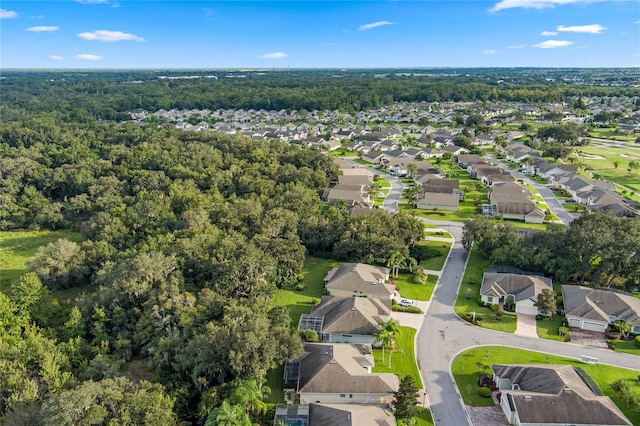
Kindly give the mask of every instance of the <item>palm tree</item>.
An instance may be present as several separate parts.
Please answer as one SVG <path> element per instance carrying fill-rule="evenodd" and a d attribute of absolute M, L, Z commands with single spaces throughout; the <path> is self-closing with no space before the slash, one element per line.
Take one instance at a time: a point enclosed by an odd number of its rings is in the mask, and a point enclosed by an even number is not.
<path fill-rule="evenodd" d="M 254 418 L 258 415 L 264 415 L 268 408 L 267 404 L 264 401 L 272 391 L 268 386 L 262 386 L 256 379 L 252 379 L 243 382 L 239 381 L 238 384 L 231 393 L 230 399 L 231 403 L 243 406 L 246 412 Z"/>
<path fill-rule="evenodd" d="M 417 174 L 418 168 L 416 164 L 414 163 L 409 163 L 407 166 L 407 171 L 409 172 L 409 176 L 413 177 Z"/>
<path fill-rule="evenodd" d="M 414 268 L 416 268 L 418 267 L 418 263 L 416 259 L 412 257 L 408 257 L 406 262 L 410 272 L 413 273 Z"/>
<path fill-rule="evenodd" d="M 385 349 L 390 347 L 394 338 L 391 332 L 387 330 L 381 328 L 378 332 L 374 334 L 377 342 L 381 345 L 382 349 L 382 360 L 384 363 L 385 353 Z"/>
<path fill-rule="evenodd" d="M 392 275 L 395 271 L 395 276 L 397 279 L 398 275 L 399 268 L 406 265 L 404 255 L 400 251 L 396 250 L 389 251 L 389 258 L 386 266 L 392 268 Z"/>
<path fill-rule="evenodd" d="M 205 426 L 251 426 L 251 420 L 241 405 L 231 405 L 226 399 L 222 404 L 222 405 L 213 410 L 209 415 L 205 423 Z"/>
<path fill-rule="evenodd" d="M 634 326 L 634 322 L 628 322 L 621 320 L 615 320 L 614 324 L 618 331 L 621 333 L 622 337 L 626 339 L 633 330 Z"/>
<path fill-rule="evenodd" d="M 379 324 L 382 330 L 385 330 L 389 332 L 394 336 L 400 332 L 399 324 L 397 320 L 396 320 L 392 318 L 388 320 L 388 321 L 380 323 Z"/>

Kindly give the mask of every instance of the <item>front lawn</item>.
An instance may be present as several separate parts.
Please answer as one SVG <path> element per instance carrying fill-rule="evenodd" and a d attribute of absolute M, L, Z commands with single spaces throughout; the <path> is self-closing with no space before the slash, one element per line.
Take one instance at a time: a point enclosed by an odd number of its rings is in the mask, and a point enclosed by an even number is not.
<path fill-rule="evenodd" d="M 549 319 L 545 319 L 536 321 L 537 333 L 539 337 L 550 340 L 563 341 L 565 337 L 558 335 L 559 327 L 564 323 L 564 317 L 560 315 L 555 315 Z"/>
<path fill-rule="evenodd" d="M 422 284 L 416 284 L 414 281 L 414 275 L 411 273 L 400 273 L 398 278 L 391 278 L 390 283 L 398 287 L 401 295 L 404 298 L 426 301 L 430 300 L 437 282 L 438 278 L 436 275 L 428 275 Z"/>
<path fill-rule="evenodd" d="M 420 411 L 418 415 L 415 417 L 416 421 L 415 426 L 433 426 L 434 424 L 431 412 L 428 408 L 419 407 Z"/>
<path fill-rule="evenodd" d="M 314 304 L 318 302 L 323 294 L 325 294 L 324 283 L 324 279 L 327 274 L 332 268 L 342 263 L 332 260 L 308 256 L 305 262 L 303 270 L 304 280 L 303 278 L 304 289 L 300 291 L 290 290 L 278 289 L 271 302 L 271 306 L 286 306 L 289 308 L 292 324 L 297 325 L 301 314 L 306 314 L 310 312 Z"/>
<path fill-rule="evenodd" d="M 382 358 L 382 349 L 374 349 L 373 352 L 375 362 L 375 366 L 372 370 L 373 373 L 393 373 L 402 378 L 407 375 L 411 375 L 419 389 L 423 388 L 421 378 L 416 364 L 414 346 L 416 330 L 409 327 L 400 326 L 399 329 L 400 330 L 396 338 L 397 346 L 391 357 L 391 366 L 387 367 L 388 363 L 389 350 L 385 350 L 385 358 L 383 363 Z"/>
<path fill-rule="evenodd" d="M 627 353 L 635 355 L 640 356 L 640 347 L 637 346 L 633 339 L 628 341 L 620 340 L 615 341 L 614 346 L 614 351 L 619 352 Z"/>
<path fill-rule="evenodd" d="M 484 271 L 488 265 L 488 261 L 484 257 L 474 245 L 470 254 L 469 259 L 462 283 L 456 300 L 455 311 L 457 315 L 464 319 L 467 313 L 471 315 L 475 312 L 476 317 L 481 319 L 479 326 L 490 329 L 511 333 L 515 332 L 517 324 L 517 319 L 515 315 L 506 313 L 500 314 L 492 311 L 486 307 L 482 307 L 478 305 L 478 297 Z"/>
<path fill-rule="evenodd" d="M 27 267 L 26 262 L 34 256 L 38 248 L 62 238 L 78 243 L 82 241 L 81 235 L 77 233 L 69 231 L 55 231 L 43 230 L 33 231 L 21 230 L 19 231 L 4 231 L 0 232 L 0 292 L 6 294 L 14 280 L 15 280 L 27 271 Z"/>
<path fill-rule="evenodd" d="M 509 347 L 495 346 L 486 346 L 469 349 L 458 355 L 452 365 L 452 372 L 465 404 L 473 406 L 494 406 L 493 400 L 482 397 L 478 394 L 477 378 L 481 372 L 491 373 L 491 364 L 566 364 L 582 368 L 595 382 L 606 396 L 610 397 L 629 419 L 632 424 L 640 425 L 640 412 L 630 410 L 627 405 L 618 398 L 617 394 L 611 387 L 611 383 L 620 378 L 625 379 L 636 393 L 640 393 L 640 383 L 638 379 L 639 371 L 620 368 L 602 364 L 596 365 L 585 364 L 575 359 L 556 356 Z"/>

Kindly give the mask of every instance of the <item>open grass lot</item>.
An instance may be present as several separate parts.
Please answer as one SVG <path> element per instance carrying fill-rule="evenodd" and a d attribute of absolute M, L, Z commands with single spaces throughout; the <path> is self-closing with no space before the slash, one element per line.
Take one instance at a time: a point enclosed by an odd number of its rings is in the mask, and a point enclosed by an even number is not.
<path fill-rule="evenodd" d="M 337 261 L 308 256 L 303 269 L 304 280 L 303 281 L 305 287 L 302 291 L 278 289 L 272 301 L 272 306 L 286 306 L 289 308 L 292 324 L 296 325 L 301 314 L 305 314 L 310 312 L 313 306 L 314 302 L 319 302 L 320 298 L 324 294 L 324 279 L 327 273 L 334 267 L 341 264 Z"/>
<path fill-rule="evenodd" d="M 605 146 L 596 144 L 588 146 L 577 148 L 577 153 L 581 154 L 580 161 L 586 166 L 591 167 L 593 173 L 599 175 L 604 179 L 608 179 L 612 180 L 616 183 L 630 188 L 637 192 L 640 192 L 640 171 L 627 171 L 628 163 L 633 160 L 640 161 L 640 150 L 638 145 L 625 147 L 617 145 Z M 619 166 L 615 168 L 614 161 L 619 161 Z"/>
<path fill-rule="evenodd" d="M 555 315 L 550 319 L 540 320 L 536 321 L 537 333 L 540 338 L 551 340 L 562 341 L 564 337 L 558 335 L 558 330 L 564 321 L 564 317 L 560 315 Z"/>
<path fill-rule="evenodd" d="M 487 261 L 474 245 L 472 249 L 462 283 L 456 300 L 455 311 L 463 319 L 466 313 L 476 312 L 476 317 L 482 318 L 480 325 L 481 327 L 511 333 L 515 332 L 517 324 L 517 319 L 515 315 L 505 313 L 500 316 L 485 307 L 480 307 L 477 302 L 480 288 L 484 271 L 488 265 Z"/>
<path fill-rule="evenodd" d="M 424 260 L 419 264 L 422 268 L 430 270 L 441 271 L 443 267 L 452 245 L 452 242 L 430 241 L 423 241 L 417 244 L 424 245 L 440 252 L 440 255 Z"/>
<path fill-rule="evenodd" d="M 397 279 L 393 278 L 389 281 L 398 287 L 402 297 L 412 299 L 424 301 L 428 301 L 431 297 L 438 279 L 437 275 L 430 275 L 426 276 L 422 284 L 418 284 L 414 282 L 414 275 L 411 273 L 400 273 Z"/>
<path fill-rule="evenodd" d="M 46 230 L 30 231 L 4 231 L 0 232 L 0 291 L 6 293 L 13 281 L 27 271 L 26 263 L 30 258 L 34 256 L 38 248 L 42 246 L 63 238 L 76 242 L 81 242 L 82 238 L 80 234 L 69 231 L 50 231 Z"/>
<path fill-rule="evenodd" d="M 417 366 L 414 354 L 414 345 L 416 330 L 409 327 L 399 326 L 400 330 L 396 338 L 397 346 L 391 357 L 391 366 L 388 368 L 388 359 L 389 351 L 385 349 L 385 358 L 383 363 L 382 356 L 382 349 L 374 349 L 373 352 L 375 363 L 375 367 L 371 370 L 375 373 L 395 373 L 400 379 L 410 374 L 415 382 L 418 388 L 422 388 L 422 381 Z"/>
<path fill-rule="evenodd" d="M 452 367 L 453 374 L 465 404 L 473 406 L 493 406 L 493 400 L 478 395 L 476 382 L 479 373 L 484 370 L 492 364 L 567 364 L 582 368 L 595 382 L 601 389 L 605 395 L 611 398 L 631 421 L 632 424 L 640 425 L 640 413 L 629 410 L 626 404 L 620 400 L 611 388 L 610 384 L 618 378 L 626 379 L 636 392 L 640 394 L 640 383 L 637 376 L 640 371 L 624 369 L 606 365 L 594 365 L 584 364 L 575 359 L 555 356 L 542 353 L 522 350 L 515 348 L 496 346 L 484 346 L 470 349 L 458 355 L 454 360 Z"/>

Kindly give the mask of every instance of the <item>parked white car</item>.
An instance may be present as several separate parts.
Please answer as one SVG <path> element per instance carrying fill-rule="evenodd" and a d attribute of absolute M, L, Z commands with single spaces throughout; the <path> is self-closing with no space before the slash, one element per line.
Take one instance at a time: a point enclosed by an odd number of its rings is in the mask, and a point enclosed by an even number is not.
<path fill-rule="evenodd" d="M 410 300 L 406 299 L 403 299 L 398 302 L 398 303 L 400 306 L 404 306 L 405 307 L 414 305 L 412 304 L 414 303 Z"/>

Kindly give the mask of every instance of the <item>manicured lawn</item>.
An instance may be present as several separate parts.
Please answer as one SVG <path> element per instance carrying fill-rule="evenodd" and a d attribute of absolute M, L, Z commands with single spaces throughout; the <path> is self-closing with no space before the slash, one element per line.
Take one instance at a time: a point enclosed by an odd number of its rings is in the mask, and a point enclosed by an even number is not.
<path fill-rule="evenodd" d="M 540 338 L 559 341 L 563 341 L 564 337 L 558 335 L 558 330 L 564 321 L 564 317 L 560 315 L 555 315 L 550 319 L 540 320 L 536 321 L 537 333 Z"/>
<path fill-rule="evenodd" d="M 430 270 L 441 271 L 443 267 L 452 245 L 453 244 L 449 242 L 431 241 L 422 241 L 417 244 L 419 245 L 423 245 L 428 247 L 439 251 L 441 255 L 424 260 L 419 264 L 422 268 Z"/>
<path fill-rule="evenodd" d="M 375 180 L 375 182 L 380 184 L 382 188 L 391 188 L 391 185 L 389 181 L 383 178 L 379 178 Z M 388 191 L 387 192 L 388 194 Z"/>
<path fill-rule="evenodd" d="M 609 384 L 619 378 L 626 379 L 636 393 L 640 393 L 640 383 L 638 379 L 639 370 L 629 370 L 601 364 L 597 365 L 584 364 L 575 359 L 555 356 L 542 353 L 522 350 L 515 348 L 496 346 L 486 346 L 469 349 L 456 357 L 452 365 L 453 374 L 465 404 L 473 406 L 494 406 L 492 399 L 482 397 L 478 394 L 477 377 L 482 371 L 489 372 L 491 364 L 567 364 L 582 368 L 595 382 L 601 389 L 605 395 L 611 398 L 631 421 L 632 424 L 640 425 L 640 413 L 629 410 L 626 404 L 620 400 Z"/>
<path fill-rule="evenodd" d="M 422 388 L 422 383 L 414 355 L 414 343 L 416 330 L 409 327 L 399 326 L 400 331 L 396 338 L 397 342 L 397 348 L 393 353 L 391 359 L 391 366 L 387 368 L 388 362 L 389 351 L 385 349 L 385 358 L 383 363 L 382 358 L 382 349 L 374 349 L 373 352 L 375 363 L 375 367 L 371 370 L 375 373 L 395 373 L 400 379 L 410 374 L 415 382 L 418 388 Z"/>
<path fill-rule="evenodd" d="M 472 249 L 464 276 L 455 305 L 455 312 L 463 319 L 466 313 L 476 312 L 476 316 L 482 319 L 480 323 L 480 327 L 506 332 L 515 332 L 517 324 L 517 320 L 515 315 L 505 313 L 500 316 L 485 307 L 480 307 L 477 302 L 480 288 L 484 271 L 488 265 L 488 261 L 484 257 L 474 246 Z"/>
<path fill-rule="evenodd" d="M 425 408 L 419 407 L 420 409 L 418 416 L 414 417 L 416 420 L 415 426 L 433 426 L 434 424 L 431 412 L 428 408 Z"/>
<path fill-rule="evenodd" d="M 436 275 L 428 275 L 422 284 L 418 284 L 414 283 L 414 275 L 411 273 L 400 273 L 398 278 L 391 278 L 390 283 L 396 285 L 399 289 L 402 297 L 412 299 L 426 301 L 430 300 L 437 282 L 438 278 Z"/>
<path fill-rule="evenodd" d="M 424 232 L 424 236 L 427 237 L 431 236 L 436 237 L 449 238 L 451 239 L 452 237 L 450 233 L 441 231 L 435 231 L 433 232 Z"/>
<path fill-rule="evenodd" d="M 624 141 L 631 141 L 635 140 L 635 136 L 627 133 L 618 134 L 616 133 L 617 127 L 609 127 L 607 128 L 594 128 L 589 131 L 588 136 L 596 138 L 606 139 L 610 139 Z"/>
<path fill-rule="evenodd" d="M 628 341 L 618 340 L 615 344 L 615 352 L 622 352 L 640 356 L 640 347 L 637 346 L 633 340 Z"/>
<path fill-rule="evenodd" d="M 364 165 L 368 167 L 372 167 L 373 165 L 373 164 L 367 161 L 363 160 L 359 158 L 355 159 L 353 161 L 359 164 Z"/>
<path fill-rule="evenodd" d="M 38 248 L 42 246 L 63 238 L 76 242 L 81 242 L 82 238 L 80 234 L 69 231 L 50 231 L 46 230 L 34 231 L 28 231 L 4 231 L 0 232 L 0 291 L 6 293 L 13 281 L 27 271 L 26 263 L 30 258 L 34 256 Z"/>
<path fill-rule="evenodd" d="M 297 325 L 300 315 L 309 313 L 315 303 L 319 302 L 320 298 L 324 294 L 324 279 L 327 273 L 334 267 L 340 265 L 340 262 L 308 256 L 303 269 L 304 280 L 303 281 L 305 288 L 301 291 L 278 289 L 272 301 L 272 306 L 279 306 L 283 305 L 288 306 L 293 325 Z"/>
<path fill-rule="evenodd" d="M 284 403 L 284 365 L 283 365 L 269 371 L 266 378 L 267 380 L 266 385 L 271 389 L 271 393 L 265 402 L 272 403 Z"/>
<path fill-rule="evenodd" d="M 616 183 L 630 188 L 640 193 L 640 171 L 627 171 L 629 161 L 640 161 L 640 152 L 637 145 L 629 144 L 629 147 L 593 145 L 582 147 L 577 149 L 578 154 L 584 154 L 580 156 L 580 162 L 587 166 L 591 167 L 593 173 L 599 175 L 604 179 L 608 179 L 612 180 Z M 619 162 L 619 167 L 615 167 L 614 161 Z"/>
<path fill-rule="evenodd" d="M 586 211 L 586 207 L 573 202 L 569 203 L 563 203 L 562 205 L 565 211 L 572 213 L 583 213 Z"/>

